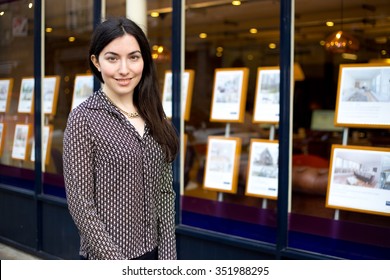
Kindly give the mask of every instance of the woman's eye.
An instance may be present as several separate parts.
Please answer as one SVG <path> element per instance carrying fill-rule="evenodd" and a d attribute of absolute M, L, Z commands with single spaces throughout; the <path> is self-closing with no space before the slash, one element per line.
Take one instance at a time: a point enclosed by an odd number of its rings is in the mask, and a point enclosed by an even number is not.
<path fill-rule="evenodd" d="M 139 59 L 140 57 L 138 55 L 134 55 L 129 58 L 134 61 L 135 61 Z"/>
<path fill-rule="evenodd" d="M 108 57 L 107 60 L 111 62 L 114 62 L 118 59 L 115 57 Z"/>

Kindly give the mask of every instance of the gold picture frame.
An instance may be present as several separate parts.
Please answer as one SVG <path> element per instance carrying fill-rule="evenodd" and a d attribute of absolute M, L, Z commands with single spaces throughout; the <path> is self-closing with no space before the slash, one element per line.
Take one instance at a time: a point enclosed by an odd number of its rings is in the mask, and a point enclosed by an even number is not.
<path fill-rule="evenodd" d="M 195 71 L 191 69 L 186 69 L 183 73 L 182 82 L 181 87 L 182 85 L 181 98 L 182 112 L 182 116 L 185 121 L 189 121 L 190 117 L 190 114 L 192 98 L 194 82 L 195 75 Z M 165 114 L 166 114 L 167 118 L 172 118 L 172 73 L 169 69 L 165 73 L 162 97 L 162 101 Z"/>
<path fill-rule="evenodd" d="M 238 182 L 238 175 L 240 158 L 241 148 L 241 138 L 235 137 L 209 136 L 208 140 L 203 187 L 205 189 L 228 193 L 236 193 Z"/>
<path fill-rule="evenodd" d="M 0 113 L 5 113 L 8 111 L 10 103 L 13 86 L 14 79 L 10 78 L 11 79 L 0 79 Z"/>
<path fill-rule="evenodd" d="M 59 92 L 60 80 L 60 76 L 46 76 L 43 80 L 43 87 L 42 93 L 43 97 L 43 107 L 42 112 L 43 110 L 44 114 L 55 116 L 57 108 L 58 96 Z"/>
<path fill-rule="evenodd" d="M 7 123 L 1 122 L 0 122 L 0 156 L 1 158 L 3 151 L 5 143 L 4 145 L 5 138 L 6 124 Z"/>
<path fill-rule="evenodd" d="M 12 151 L 11 157 L 14 159 L 21 160 L 26 160 L 27 156 L 28 143 L 30 139 L 31 133 L 31 125 L 29 124 L 16 124 L 15 127 L 14 137 Z"/>
<path fill-rule="evenodd" d="M 253 118 L 253 123 L 261 123 L 278 124 L 279 122 L 280 108 L 279 110 L 280 90 L 279 91 L 280 83 L 280 70 L 278 66 L 272 67 L 257 67 L 257 75 L 255 97 L 254 109 Z"/>
<path fill-rule="evenodd" d="M 43 144 L 42 151 L 44 162 L 47 166 L 50 162 L 50 155 L 52 140 L 53 126 L 51 125 L 45 125 L 47 126 L 43 126 L 42 136 Z M 35 141 L 33 140 L 31 144 L 30 155 L 30 161 L 34 162 L 35 160 Z"/>
<path fill-rule="evenodd" d="M 72 106 L 71 108 L 72 110 L 84 101 L 90 96 L 93 94 L 94 83 L 94 79 L 92 74 L 79 74 L 75 76 L 74 85 L 74 87 L 72 99 Z"/>
<path fill-rule="evenodd" d="M 255 97 L 254 111 L 253 116 L 253 123 L 279 124 L 280 108 L 280 66 L 270 66 L 268 67 L 257 67 L 257 75 Z M 295 63 L 293 68 L 294 72 L 294 82 L 293 87 L 295 85 L 295 81 L 303 81 L 305 77 L 304 73 L 299 63 Z"/>
<path fill-rule="evenodd" d="M 278 159 L 279 143 L 277 140 L 273 140 L 251 139 L 250 144 L 249 160 L 247 168 L 246 188 L 245 195 L 249 196 L 258 197 L 276 200 L 278 192 Z"/>
<path fill-rule="evenodd" d="M 390 64 L 385 64 L 364 63 L 366 64 L 341 64 L 339 73 L 335 117 L 334 122 L 335 126 L 350 127 L 385 128 L 390 128 L 390 86 L 388 81 L 390 80 Z"/>
<path fill-rule="evenodd" d="M 249 68 L 241 67 L 243 68 L 221 68 L 215 69 L 213 90 L 211 107 L 210 120 L 212 122 L 231 122 L 240 123 L 244 122 L 245 114 L 245 106 L 247 93 L 249 72 Z"/>
<path fill-rule="evenodd" d="M 34 101 L 33 103 L 34 95 L 34 91 L 35 81 L 33 77 L 24 77 L 26 78 L 22 78 L 21 82 L 19 99 L 17 111 L 19 113 L 32 114 L 34 111 Z"/>
<path fill-rule="evenodd" d="M 351 211 L 390 216 L 390 148 L 384 148 L 361 146 L 332 145 L 326 200 L 326 207 Z"/>

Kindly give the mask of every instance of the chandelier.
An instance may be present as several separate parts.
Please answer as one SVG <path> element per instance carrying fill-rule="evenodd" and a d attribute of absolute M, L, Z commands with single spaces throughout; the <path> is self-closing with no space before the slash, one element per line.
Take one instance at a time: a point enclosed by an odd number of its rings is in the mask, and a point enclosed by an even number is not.
<path fill-rule="evenodd" d="M 333 33 L 325 39 L 325 46 L 326 50 L 327 50 L 334 53 L 339 53 L 356 52 L 359 48 L 359 42 L 356 38 L 344 31 L 343 30 L 343 0 L 341 0 L 341 28 L 340 30 Z"/>
<path fill-rule="evenodd" d="M 333 33 L 328 37 L 327 38 L 325 42 L 325 46 L 326 50 L 336 53 L 354 52 L 358 51 L 359 47 L 359 42 L 356 38 L 349 34 L 341 30 L 334 33 Z"/>

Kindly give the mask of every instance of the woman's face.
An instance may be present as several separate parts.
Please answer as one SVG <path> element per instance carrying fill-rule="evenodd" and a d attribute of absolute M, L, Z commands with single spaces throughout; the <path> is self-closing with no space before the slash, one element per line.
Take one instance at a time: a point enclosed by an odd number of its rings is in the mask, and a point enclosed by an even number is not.
<path fill-rule="evenodd" d="M 121 95 L 132 94 L 135 88 L 141 80 L 143 71 L 144 63 L 139 45 L 134 36 L 126 34 L 124 36 L 116 38 L 107 45 L 101 52 L 98 57 L 92 55 L 91 60 L 101 73 L 104 83 L 103 88 L 106 94 L 113 96 L 114 95 Z"/>

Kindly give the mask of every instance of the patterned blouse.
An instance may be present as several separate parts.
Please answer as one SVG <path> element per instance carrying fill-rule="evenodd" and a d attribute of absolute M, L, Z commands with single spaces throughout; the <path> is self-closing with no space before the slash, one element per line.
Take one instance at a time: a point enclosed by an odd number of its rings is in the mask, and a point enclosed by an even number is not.
<path fill-rule="evenodd" d="M 144 254 L 158 247 L 158 259 L 176 259 L 175 227 L 174 220 L 174 204 L 175 194 L 172 187 L 173 176 L 171 164 L 167 162 L 160 146 L 152 137 L 146 124 L 144 135 L 140 136 L 136 129 L 132 125 L 107 98 L 100 89 L 70 113 L 64 135 L 64 149 L 63 153 L 65 185 L 69 210 L 80 234 L 80 255 L 93 259 L 132 259 Z"/>

